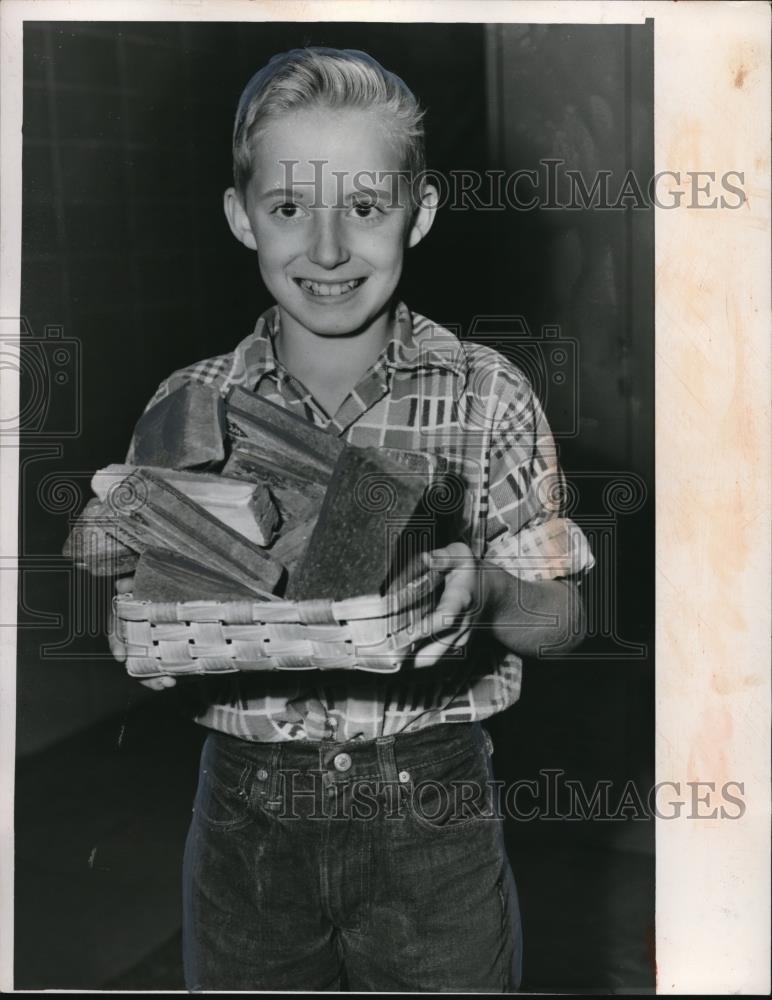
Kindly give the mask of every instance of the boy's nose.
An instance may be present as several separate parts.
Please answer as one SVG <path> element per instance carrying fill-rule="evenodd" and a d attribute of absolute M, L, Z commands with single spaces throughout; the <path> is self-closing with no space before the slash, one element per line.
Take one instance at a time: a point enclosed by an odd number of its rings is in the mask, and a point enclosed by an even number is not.
<path fill-rule="evenodd" d="M 349 260 L 350 254 L 346 246 L 337 212 L 333 210 L 319 212 L 315 221 L 313 237 L 307 256 L 311 262 L 326 269 L 331 269 Z"/>

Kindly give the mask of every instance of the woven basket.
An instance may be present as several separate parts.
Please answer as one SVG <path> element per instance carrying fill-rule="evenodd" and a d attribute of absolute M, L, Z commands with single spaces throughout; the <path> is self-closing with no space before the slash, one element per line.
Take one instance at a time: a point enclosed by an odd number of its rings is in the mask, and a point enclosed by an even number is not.
<path fill-rule="evenodd" d="M 141 677 L 271 670 L 342 669 L 387 673 L 397 671 L 429 633 L 420 631 L 420 622 L 432 609 L 441 574 L 431 569 L 400 590 L 385 596 L 365 596 L 344 600 L 266 601 L 153 603 L 134 599 L 130 593 L 113 598 L 117 634 L 127 647 L 126 669 L 131 676 Z"/>

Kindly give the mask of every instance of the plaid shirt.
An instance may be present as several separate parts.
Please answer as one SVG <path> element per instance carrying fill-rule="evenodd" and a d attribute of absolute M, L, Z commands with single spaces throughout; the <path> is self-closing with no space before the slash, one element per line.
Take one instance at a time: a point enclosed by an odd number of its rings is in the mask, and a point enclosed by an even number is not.
<path fill-rule="evenodd" d="M 162 383 L 147 408 L 188 380 L 216 386 L 223 396 L 238 384 L 337 434 L 353 445 L 441 452 L 465 483 L 465 540 L 476 555 L 523 579 L 534 580 L 583 575 L 595 563 L 583 532 L 562 513 L 563 482 L 552 437 L 540 405 L 523 373 L 492 348 L 458 340 L 452 333 L 399 304 L 397 333 L 331 418 L 276 358 L 272 341 L 279 332 L 279 309 L 274 306 L 259 318 L 255 330 L 231 352 L 178 370 Z M 441 723 L 479 721 L 514 704 L 520 693 L 522 661 L 481 628 L 477 628 L 460 658 L 448 657 L 438 666 L 385 675 L 357 671 L 317 672 L 251 672 L 204 680 L 197 722 L 250 741 L 372 739 Z M 132 463 L 133 442 L 126 461 Z"/>

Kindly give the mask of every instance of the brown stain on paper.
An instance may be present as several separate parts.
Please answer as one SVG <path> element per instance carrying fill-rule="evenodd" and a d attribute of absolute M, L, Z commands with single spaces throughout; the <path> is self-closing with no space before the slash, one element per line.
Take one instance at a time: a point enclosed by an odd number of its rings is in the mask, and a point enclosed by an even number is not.
<path fill-rule="evenodd" d="M 694 433 L 703 438 L 707 453 L 736 455 L 735 474 L 721 478 L 707 470 L 671 499 L 677 512 L 677 543 L 690 550 L 695 573 L 713 578 L 707 589 L 708 608 L 691 603 L 689 592 L 680 597 L 695 627 L 685 637 L 665 626 L 668 644 L 676 653 L 685 685 L 698 671 L 699 660 L 708 657 L 718 666 L 706 677 L 711 691 L 723 698 L 761 685 L 762 677 L 751 665 L 733 656 L 732 638 L 754 626 L 735 594 L 757 543 L 757 525 L 761 510 L 756 499 L 764 494 L 758 487 L 758 455 L 763 452 L 757 412 L 753 408 L 753 357 L 748 350 L 747 332 L 739 302 L 731 290 L 717 296 L 712 266 L 695 269 L 688 256 L 663 261 L 657 268 L 657 281 L 678 298 L 686 333 L 668 366 L 668 374 L 675 377 L 688 398 L 680 433 L 688 437 Z M 699 156 L 703 140 L 699 124 L 684 118 L 675 143 L 668 153 L 676 157 Z M 710 741 L 696 745 L 689 765 L 692 771 L 705 756 L 715 759 L 715 748 Z M 730 715 L 712 717 L 709 730 L 731 732 Z M 715 342 L 722 344 L 722 354 L 717 354 Z"/>
<path fill-rule="evenodd" d="M 726 64 L 730 71 L 732 86 L 734 90 L 744 90 L 749 82 L 749 78 L 758 69 L 765 64 L 764 44 L 757 40 L 751 40 L 744 32 L 742 36 L 730 37 L 725 41 L 725 51 Z M 750 83 L 749 89 L 754 90 L 761 81 L 755 77 Z"/>
<path fill-rule="evenodd" d="M 711 674 L 711 689 L 723 697 L 761 684 L 761 676 L 742 671 L 743 661 L 732 655 L 732 641 L 725 642 L 723 636 L 746 632 L 750 624 L 743 609 L 733 598 L 733 594 L 748 564 L 748 559 L 755 547 L 754 520 L 758 511 L 753 503 L 757 456 L 761 449 L 755 415 L 750 401 L 753 397 L 748 369 L 749 360 L 744 341 L 744 328 L 734 296 L 726 295 L 724 305 L 726 351 L 734 357 L 732 391 L 726 407 L 714 429 L 719 453 L 725 453 L 734 448 L 737 456 L 737 476 L 723 482 L 721 491 L 711 496 L 706 509 L 717 528 L 706 539 L 706 554 L 710 570 L 725 596 L 717 616 L 709 615 L 710 626 L 705 628 L 720 667 Z M 723 526 L 731 526 L 731 534 Z"/>
<path fill-rule="evenodd" d="M 688 757 L 686 781 L 690 782 L 703 781 L 714 782 L 717 789 L 735 777 L 730 773 L 726 750 L 731 747 L 731 739 L 734 729 L 731 707 L 727 704 L 719 704 L 707 705 L 700 715 L 699 724 L 694 728 L 695 736 Z"/>

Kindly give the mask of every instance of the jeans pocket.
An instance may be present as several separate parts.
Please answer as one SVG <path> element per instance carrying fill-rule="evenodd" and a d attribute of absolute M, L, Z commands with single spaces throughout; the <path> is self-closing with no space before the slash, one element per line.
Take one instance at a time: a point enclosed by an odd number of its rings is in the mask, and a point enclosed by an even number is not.
<path fill-rule="evenodd" d="M 495 817 L 492 805 L 492 792 L 487 758 L 481 748 L 474 748 L 432 765 L 416 773 L 413 784 L 408 796 L 408 813 L 417 828 L 437 834 L 448 834 L 495 821 Z"/>
<path fill-rule="evenodd" d="M 194 815 L 211 829 L 225 831 L 241 829 L 249 823 L 252 817 L 249 805 L 249 783 L 252 767 L 251 763 L 223 752 L 207 741 L 202 754 L 197 791 L 194 804 Z"/>

